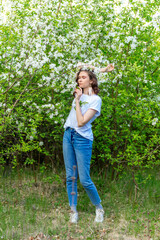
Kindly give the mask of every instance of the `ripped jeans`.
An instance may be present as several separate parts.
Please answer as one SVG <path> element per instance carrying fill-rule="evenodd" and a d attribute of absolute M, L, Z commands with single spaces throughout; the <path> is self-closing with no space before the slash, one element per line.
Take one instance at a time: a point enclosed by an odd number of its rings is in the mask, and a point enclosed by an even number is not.
<path fill-rule="evenodd" d="M 93 205 L 98 205 L 101 201 L 96 188 L 90 177 L 90 164 L 92 152 L 92 141 L 82 136 L 73 129 L 69 128 L 67 128 L 64 133 L 63 140 L 63 154 L 66 172 L 66 180 L 68 197 L 70 206 L 77 206 L 77 179 L 79 174 L 80 183 L 82 184 L 86 191 Z M 75 176 L 75 180 L 73 182 L 73 175 Z M 73 167 L 73 166 L 76 166 L 75 171 Z M 74 196 L 72 192 L 74 188 Z"/>

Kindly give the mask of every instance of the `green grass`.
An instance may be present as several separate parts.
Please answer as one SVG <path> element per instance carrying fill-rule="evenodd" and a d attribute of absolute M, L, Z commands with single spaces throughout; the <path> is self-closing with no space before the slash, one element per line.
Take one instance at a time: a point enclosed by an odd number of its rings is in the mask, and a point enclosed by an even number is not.
<path fill-rule="evenodd" d="M 17 173 L 12 171 L 0 176 L 0 239 L 9 240 L 28 240 L 32 235 L 36 240 L 36 235 L 43 233 L 47 237 L 42 239 L 48 239 L 52 240 L 57 239 L 63 240 L 71 239 L 75 240 L 81 239 L 92 240 L 101 239 L 118 240 L 149 239 L 160 240 L 160 213 L 159 209 L 160 201 L 160 179 L 158 170 L 152 172 L 151 177 L 145 184 L 141 184 L 137 193 L 137 197 L 135 201 L 134 185 L 131 176 L 125 176 L 115 181 L 111 181 L 108 175 L 106 179 L 96 173 L 92 174 L 92 179 L 96 186 L 101 197 L 103 206 L 105 211 L 105 219 L 103 223 L 98 224 L 94 224 L 95 210 L 91 203 L 82 186 L 78 184 L 79 195 L 78 202 L 79 220 L 77 225 L 69 224 L 69 214 L 70 210 L 68 204 L 68 200 L 64 181 L 65 177 L 65 173 L 61 171 L 58 175 L 52 172 L 37 173 L 37 181 L 35 184 L 34 175 L 30 170 L 23 170 L 18 178 Z"/>

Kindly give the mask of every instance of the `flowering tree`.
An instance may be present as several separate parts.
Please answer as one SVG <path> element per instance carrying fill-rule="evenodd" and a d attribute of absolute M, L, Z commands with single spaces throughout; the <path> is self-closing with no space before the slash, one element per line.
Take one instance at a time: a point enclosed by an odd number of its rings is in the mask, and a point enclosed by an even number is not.
<path fill-rule="evenodd" d="M 94 0 L 72 0 L 68 1 L 42 0 L 13 0 L 11 1 L 2 1 L 1 9 L 3 16 L 1 23 L 0 56 L 1 63 L 0 70 L 0 117 L 1 125 L 0 129 L 1 135 L 0 149 L 1 155 L 1 163 L 9 162 L 14 166 L 19 166 L 21 161 L 25 164 L 31 164 L 45 160 L 53 165 L 61 163 L 61 145 L 64 122 L 69 112 L 72 99 L 72 93 L 75 86 L 75 79 L 76 66 L 79 61 L 88 63 L 98 67 L 106 66 L 110 61 L 115 63 L 115 72 L 98 75 L 103 103 L 102 108 L 102 116 L 95 122 L 94 127 L 95 142 L 93 159 L 98 158 L 105 166 L 112 165 L 119 170 L 126 169 L 128 165 L 132 169 L 144 166 L 150 167 L 154 164 L 159 164 L 158 156 L 159 144 L 159 106 L 160 102 L 159 87 L 159 63 L 160 41 L 159 34 L 160 6 L 156 0 L 127 1 L 119 0 L 110 1 Z"/>

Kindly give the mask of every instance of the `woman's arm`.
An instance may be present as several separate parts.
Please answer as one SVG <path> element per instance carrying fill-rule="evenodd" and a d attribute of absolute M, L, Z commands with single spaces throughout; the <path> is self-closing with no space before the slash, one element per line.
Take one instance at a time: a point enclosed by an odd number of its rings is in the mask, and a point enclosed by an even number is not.
<path fill-rule="evenodd" d="M 103 73 L 106 72 L 110 72 L 114 70 L 114 65 L 113 64 L 109 64 L 107 67 L 98 69 L 99 71 Z M 78 66 L 79 70 L 81 68 L 86 68 L 84 67 L 89 68 L 92 70 L 95 70 L 95 67 L 91 65 L 87 64 L 86 64 L 79 62 L 77 66 Z"/>
<path fill-rule="evenodd" d="M 107 67 L 99 69 L 101 70 L 99 71 L 103 73 L 106 72 L 110 72 L 114 70 L 114 65 L 113 64 L 109 64 Z"/>
<path fill-rule="evenodd" d="M 76 114 L 78 125 L 78 127 L 82 127 L 83 126 L 92 119 L 92 118 L 96 113 L 97 111 L 93 109 L 88 109 L 86 113 L 83 116 L 82 114 L 79 101 L 82 94 L 82 90 L 80 87 L 79 89 L 75 89 L 76 97 L 75 96 L 76 106 Z"/>
<path fill-rule="evenodd" d="M 80 106 L 79 99 L 76 98 L 76 114 L 78 125 L 78 127 L 82 127 L 83 126 L 92 119 L 92 118 L 96 113 L 97 111 L 93 109 L 88 109 L 86 113 L 83 115 L 82 115 Z"/>

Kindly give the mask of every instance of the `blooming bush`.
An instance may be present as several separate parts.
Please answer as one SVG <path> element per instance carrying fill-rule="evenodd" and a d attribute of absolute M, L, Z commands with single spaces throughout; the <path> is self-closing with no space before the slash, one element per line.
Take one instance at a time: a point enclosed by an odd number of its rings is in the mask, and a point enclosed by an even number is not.
<path fill-rule="evenodd" d="M 160 100 L 159 89 L 160 61 L 159 56 L 160 50 L 159 3 L 155 0 L 106 1 L 98 0 L 72 0 L 68 1 L 42 0 L 17 0 L 9 1 L 2 1 L 1 9 L 3 16 L 1 21 L 0 58 L 1 62 L 0 71 L 0 119 L 1 123 L 0 130 L 0 142 L 1 164 L 11 164 L 16 167 L 22 164 L 39 164 L 43 162 L 53 166 L 62 164 L 62 152 L 61 145 L 63 133 L 63 124 L 70 110 L 71 103 L 73 99 L 72 94 L 75 84 L 75 78 L 76 66 L 79 61 L 88 63 L 98 67 L 105 67 L 109 62 L 115 64 L 115 71 L 111 73 L 99 74 L 100 95 L 103 101 L 101 117 L 95 121 L 93 128 L 95 137 L 93 153 L 93 161 L 98 161 L 101 166 L 112 166 L 119 171 L 128 169 L 135 170 L 154 166 L 159 164 L 159 151 L 160 133 L 159 112 Z M 34 159 L 34 161 L 27 160 Z"/>

